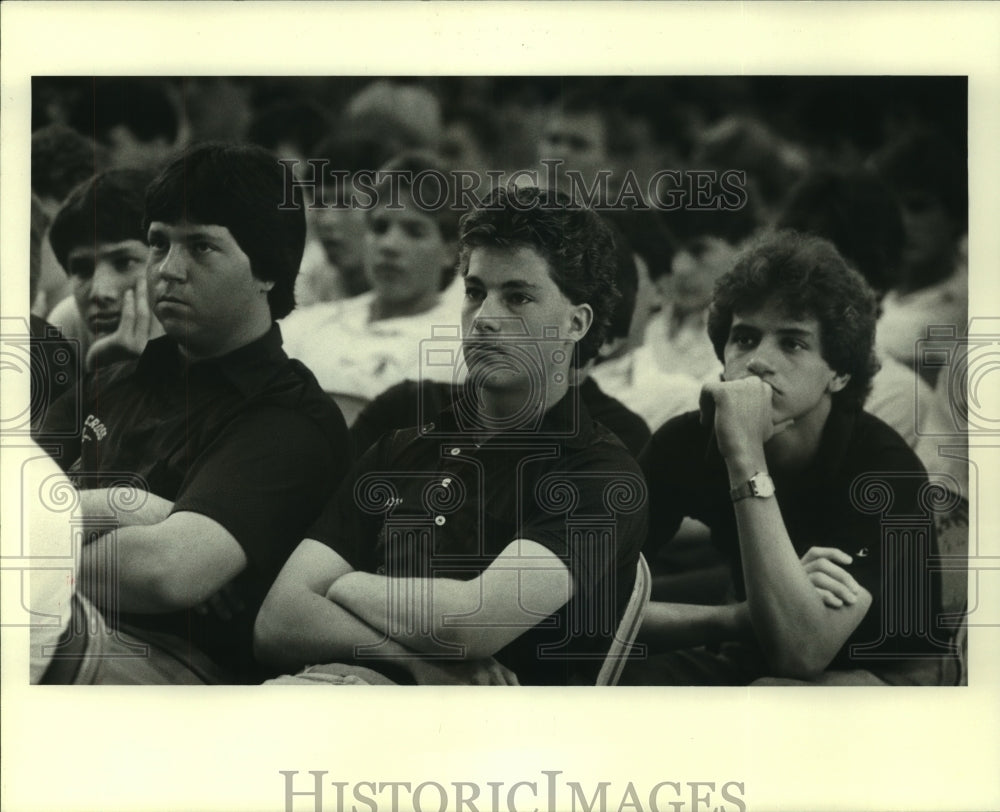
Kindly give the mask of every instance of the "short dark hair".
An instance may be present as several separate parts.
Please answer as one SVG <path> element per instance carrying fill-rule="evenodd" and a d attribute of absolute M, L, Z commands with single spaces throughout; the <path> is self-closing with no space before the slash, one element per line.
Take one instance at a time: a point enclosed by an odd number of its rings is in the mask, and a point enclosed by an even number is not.
<path fill-rule="evenodd" d="M 626 237 L 631 249 L 645 261 L 650 279 L 655 280 L 671 272 L 673 259 L 677 249 L 676 239 L 666 224 L 664 214 L 656 209 L 629 208 L 602 210 L 602 215 L 619 227 Z"/>
<path fill-rule="evenodd" d="M 937 131 L 929 128 L 919 128 L 906 133 L 890 143 L 872 157 L 871 163 L 876 172 L 900 195 L 915 191 L 931 194 L 939 199 L 955 225 L 955 240 L 966 231 L 968 223 L 968 170 L 967 157 L 964 147 L 949 140 Z"/>
<path fill-rule="evenodd" d="M 620 293 L 620 298 L 612 313 L 605 337 L 606 340 L 628 337 L 634 314 L 638 289 L 638 271 L 631 243 L 626 235 L 614 220 L 603 215 L 605 222 L 612 232 L 615 246 L 616 270 L 615 283 Z"/>
<path fill-rule="evenodd" d="M 68 272 L 68 256 L 71 250 L 80 246 L 93 247 L 99 244 L 135 240 L 146 242 L 146 230 L 143 219 L 145 191 L 152 178 L 151 172 L 128 169 L 113 169 L 101 173 L 77 186 L 66 199 L 54 217 L 49 233 L 50 244 L 60 265 Z"/>
<path fill-rule="evenodd" d="M 884 294 L 898 282 L 904 239 L 904 227 L 899 205 L 890 189 L 872 171 L 823 168 L 814 170 L 792 189 L 777 224 L 780 229 L 792 229 L 830 240 L 845 259 L 856 268 L 879 294 Z"/>
<path fill-rule="evenodd" d="M 496 188 L 476 209 L 461 218 L 459 268 L 463 275 L 467 273 L 470 254 L 475 248 L 486 247 L 505 249 L 532 248 L 546 261 L 551 277 L 564 295 L 574 304 L 589 304 L 593 311 L 593 321 L 586 335 L 576 344 L 573 361 L 579 368 L 596 356 L 605 339 L 612 315 L 621 295 L 616 285 L 616 248 L 611 230 L 594 211 L 575 204 L 563 193 L 531 187 L 515 188 Z"/>
<path fill-rule="evenodd" d="M 148 142 L 161 137 L 171 144 L 176 140 L 180 127 L 180 116 L 168 90 L 168 84 L 160 79 L 128 77 L 93 77 L 90 93 L 82 93 L 71 113 L 70 124 L 79 131 L 107 144 L 112 130 L 119 125 L 126 127 L 138 140 Z"/>
<path fill-rule="evenodd" d="M 874 353 L 874 343 L 877 307 L 874 292 L 859 273 L 851 269 L 829 241 L 791 231 L 781 231 L 765 235 L 743 252 L 732 270 L 717 281 L 708 318 L 708 333 L 719 360 L 723 359 L 734 314 L 759 307 L 769 300 L 776 300 L 793 318 L 810 317 L 819 321 L 821 356 L 836 373 L 851 375 L 847 385 L 833 396 L 834 403 L 861 408 L 870 390 L 872 377 L 880 368 Z"/>
<path fill-rule="evenodd" d="M 187 222 L 226 227 L 250 261 L 252 274 L 258 279 L 275 282 L 267 296 L 272 317 L 279 320 L 294 309 L 294 287 L 304 251 L 306 226 L 303 205 L 285 200 L 286 181 L 283 169 L 275 157 L 261 147 L 245 144 L 205 143 L 189 148 L 164 168 L 148 188 L 143 230 L 154 221 L 169 223 Z"/>
<path fill-rule="evenodd" d="M 387 175 L 374 186 L 377 199 L 384 200 L 389 198 L 391 188 L 395 186 L 409 194 L 422 213 L 434 220 L 444 241 L 454 242 L 458 239 L 459 223 L 462 213 L 457 205 L 452 172 L 433 155 L 425 151 L 411 150 L 398 154 L 379 169 L 379 173 L 399 172 L 398 181 Z M 431 185 L 433 199 L 422 201 L 426 203 L 442 204 L 424 207 L 413 193 L 414 187 L 422 188 L 423 179 L 413 182 L 422 176 L 434 177 L 441 188 L 436 189 Z M 445 290 L 455 278 L 456 267 L 453 261 L 443 268 L 438 290 Z"/>
<path fill-rule="evenodd" d="M 92 139 L 61 123 L 53 123 L 35 130 L 31 137 L 31 190 L 42 198 L 50 198 L 61 203 L 76 186 L 95 175 L 107 162 L 107 151 Z"/>

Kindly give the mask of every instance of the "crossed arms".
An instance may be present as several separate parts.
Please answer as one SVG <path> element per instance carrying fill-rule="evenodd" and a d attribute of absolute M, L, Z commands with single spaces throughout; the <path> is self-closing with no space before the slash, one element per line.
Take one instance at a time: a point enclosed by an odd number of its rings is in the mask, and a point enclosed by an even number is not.
<path fill-rule="evenodd" d="M 574 586 L 568 569 L 554 553 L 534 541 L 513 540 L 479 576 L 467 581 L 444 578 L 395 578 L 355 571 L 342 556 L 317 540 L 307 539 L 300 544 L 282 570 L 264 602 L 255 627 L 255 647 L 258 658 L 282 669 L 297 669 L 306 664 L 350 660 L 390 661 L 407 669 L 420 681 L 425 681 L 427 668 L 444 658 L 469 662 L 486 660 L 545 617 L 556 611 L 572 597 Z"/>

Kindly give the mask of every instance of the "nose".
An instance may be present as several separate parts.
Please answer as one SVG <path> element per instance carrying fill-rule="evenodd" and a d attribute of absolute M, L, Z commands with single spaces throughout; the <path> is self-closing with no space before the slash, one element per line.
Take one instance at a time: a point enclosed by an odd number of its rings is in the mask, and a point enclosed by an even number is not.
<path fill-rule="evenodd" d="M 390 225 L 385 230 L 374 235 L 374 241 L 376 249 L 380 254 L 387 255 L 397 255 L 401 253 L 401 229 L 394 225 Z"/>
<path fill-rule="evenodd" d="M 171 246 L 168 250 L 167 254 L 161 260 L 155 264 L 153 269 L 161 279 L 173 282 L 182 282 L 186 281 L 187 275 L 187 268 L 186 261 L 181 252 L 176 246 Z"/>
<path fill-rule="evenodd" d="M 762 342 L 747 362 L 747 370 L 750 374 L 761 378 L 765 378 L 774 374 L 774 367 L 770 351 Z"/>
<path fill-rule="evenodd" d="M 121 276 L 114 268 L 110 262 L 104 261 L 99 261 L 94 271 L 90 289 L 90 298 L 94 301 L 109 303 L 116 302 L 121 296 L 122 281 Z"/>

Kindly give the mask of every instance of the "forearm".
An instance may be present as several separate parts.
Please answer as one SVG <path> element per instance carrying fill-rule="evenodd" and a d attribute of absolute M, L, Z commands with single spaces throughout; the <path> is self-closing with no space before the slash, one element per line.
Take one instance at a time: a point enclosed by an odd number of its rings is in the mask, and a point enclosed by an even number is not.
<path fill-rule="evenodd" d="M 711 606 L 658 602 L 652 602 L 647 606 L 637 640 L 649 646 L 651 653 L 656 653 L 731 640 L 752 639 L 753 633 L 746 603 Z"/>
<path fill-rule="evenodd" d="M 107 531 L 109 527 L 146 526 L 156 524 L 166 519 L 173 506 L 172 502 L 149 492 L 130 487 L 114 487 L 82 490 L 79 493 L 79 512 L 84 518 L 85 526 L 88 530 Z"/>
<path fill-rule="evenodd" d="M 374 628 L 407 647 L 422 652 L 464 657 L 470 655 L 464 633 L 469 627 L 445 624 L 445 617 L 473 614 L 479 603 L 471 598 L 470 583 L 446 579 L 394 578 L 360 572 L 350 572 L 335 580 L 325 596 Z"/>
<path fill-rule="evenodd" d="M 119 527 L 82 547 L 79 577 L 79 589 L 96 605 L 106 608 L 115 608 L 126 612 L 149 613 L 163 613 L 183 608 L 168 587 L 155 536 L 147 526 Z"/>
<path fill-rule="evenodd" d="M 263 662 L 282 671 L 295 671 L 312 664 L 350 660 L 378 669 L 379 664 L 390 663 L 411 670 L 418 655 L 371 626 L 343 607 L 302 586 L 292 594 L 284 593 L 278 600 L 269 596 L 257 618 L 254 633 L 255 655 Z"/>
<path fill-rule="evenodd" d="M 788 535 L 777 501 L 773 498 L 750 498 L 737 501 L 735 509 L 749 616 L 763 653 L 777 674 L 808 678 L 822 671 L 840 648 L 850 631 L 844 622 L 854 615 L 856 608 L 834 610 L 825 606 L 819 593 L 810 581 Z M 761 453 L 761 459 L 727 460 L 732 488 L 747 481 L 757 471 L 766 470 Z"/>

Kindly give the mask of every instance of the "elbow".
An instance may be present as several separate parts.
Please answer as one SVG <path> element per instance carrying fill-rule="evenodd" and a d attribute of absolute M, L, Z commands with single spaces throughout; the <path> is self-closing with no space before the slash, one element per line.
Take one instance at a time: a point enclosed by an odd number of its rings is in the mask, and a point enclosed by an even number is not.
<path fill-rule="evenodd" d="M 265 602 L 255 620 L 253 632 L 253 656 L 260 664 L 278 668 L 284 665 L 281 660 L 281 626 L 274 616 L 273 612 Z"/>
<path fill-rule="evenodd" d="M 786 653 L 768 658 L 772 676 L 803 681 L 813 681 L 822 675 L 832 659 L 818 652 L 799 651 L 794 653 Z"/>

